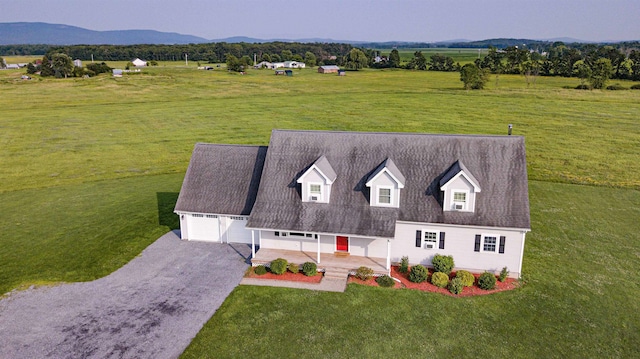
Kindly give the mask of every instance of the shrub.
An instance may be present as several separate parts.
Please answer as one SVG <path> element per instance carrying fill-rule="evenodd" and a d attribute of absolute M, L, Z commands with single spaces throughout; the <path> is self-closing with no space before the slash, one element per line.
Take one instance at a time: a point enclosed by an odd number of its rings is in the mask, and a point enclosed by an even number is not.
<path fill-rule="evenodd" d="M 376 282 L 377 282 L 379 286 L 384 287 L 393 287 L 395 284 L 395 280 L 389 276 L 387 275 L 383 275 L 376 278 Z"/>
<path fill-rule="evenodd" d="M 503 267 L 499 275 L 499 278 L 498 278 L 500 282 L 504 282 L 507 278 L 509 274 L 507 267 Z"/>
<path fill-rule="evenodd" d="M 606 87 L 607 90 L 627 90 L 627 88 L 621 85 L 617 84 L 613 84 Z"/>
<path fill-rule="evenodd" d="M 286 272 L 288 263 L 286 259 L 281 258 L 277 258 L 277 259 L 271 262 L 270 267 L 272 273 L 279 275 L 283 274 Z"/>
<path fill-rule="evenodd" d="M 485 290 L 490 290 L 495 288 L 496 280 L 496 278 L 494 274 L 487 272 L 483 272 L 478 279 L 478 287 Z"/>
<path fill-rule="evenodd" d="M 423 266 L 419 264 L 418 265 L 412 266 L 411 269 L 409 277 L 410 282 L 419 283 L 426 281 L 428 277 L 428 270 Z"/>
<path fill-rule="evenodd" d="M 442 272 L 435 272 L 431 277 L 431 283 L 438 287 L 443 288 L 447 287 L 448 283 L 449 283 L 449 279 L 448 275 Z"/>
<path fill-rule="evenodd" d="M 267 273 L 267 270 L 265 266 L 263 265 L 259 265 L 254 268 L 254 273 L 258 275 L 263 275 Z"/>
<path fill-rule="evenodd" d="M 316 263 L 312 262 L 305 262 L 302 266 L 302 272 L 307 276 L 315 276 L 317 273 L 317 267 Z"/>
<path fill-rule="evenodd" d="M 474 282 L 475 282 L 475 278 L 472 273 L 469 272 L 464 270 L 457 271 L 456 278 L 459 278 L 462 282 L 464 286 L 469 287 L 473 286 Z"/>
<path fill-rule="evenodd" d="M 369 268 L 365 266 L 362 266 L 357 269 L 355 276 L 360 279 L 364 281 L 366 281 L 372 278 L 374 272 L 373 269 Z"/>
<path fill-rule="evenodd" d="M 582 84 L 577 86 L 576 85 L 575 89 L 580 90 L 591 90 L 591 87 L 588 85 Z"/>
<path fill-rule="evenodd" d="M 399 270 L 400 273 L 407 273 L 409 269 L 408 268 L 408 258 L 407 256 L 403 256 L 400 263 Z"/>
<path fill-rule="evenodd" d="M 293 273 L 296 274 L 299 272 L 299 266 L 297 264 L 293 263 L 289 263 L 287 267 L 288 270 Z"/>
<path fill-rule="evenodd" d="M 436 254 L 432 260 L 433 267 L 435 272 L 440 272 L 444 273 L 448 275 L 450 274 L 454 266 L 454 261 L 452 256 L 448 256 Z"/>
<path fill-rule="evenodd" d="M 451 293 L 457 295 L 461 293 L 464 287 L 463 280 L 460 278 L 456 277 L 451 280 L 448 285 L 448 288 Z"/>
<path fill-rule="evenodd" d="M 631 86 L 630 89 L 635 90 L 640 90 L 640 84 L 635 84 Z"/>

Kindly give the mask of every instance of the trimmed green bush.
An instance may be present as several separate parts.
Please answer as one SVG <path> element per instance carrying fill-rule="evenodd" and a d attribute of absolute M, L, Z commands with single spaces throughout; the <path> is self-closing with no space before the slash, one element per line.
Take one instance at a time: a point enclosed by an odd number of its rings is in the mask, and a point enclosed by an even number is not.
<path fill-rule="evenodd" d="M 631 86 L 630 89 L 635 90 L 640 90 L 640 84 L 635 84 Z"/>
<path fill-rule="evenodd" d="M 463 280 L 460 278 L 456 277 L 451 280 L 448 285 L 448 288 L 451 293 L 457 295 L 461 293 L 464 287 Z"/>
<path fill-rule="evenodd" d="M 485 290 L 490 290 L 495 288 L 496 280 L 496 278 L 494 274 L 487 272 L 483 272 L 478 279 L 478 287 Z"/>
<path fill-rule="evenodd" d="M 289 263 L 287 267 L 288 271 L 295 274 L 299 273 L 299 266 L 297 264 L 293 263 Z"/>
<path fill-rule="evenodd" d="M 447 287 L 448 283 L 449 283 L 449 279 L 448 275 L 442 272 L 436 272 L 432 274 L 431 279 L 431 283 L 438 287 L 443 288 Z"/>
<path fill-rule="evenodd" d="M 263 265 L 259 265 L 254 268 L 254 273 L 258 275 L 263 275 L 267 273 L 267 268 Z"/>
<path fill-rule="evenodd" d="M 317 275 L 317 267 L 316 263 L 312 262 L 305 262 L 302 266 L 302 272 L 307 276 L 313 276 Z"/>
<path fill-rule="evenodd" d="M 357 269 L 355 276 L 360 279 L 364 281 L 366 281 L 372 278 L 374 272 L 373 269 L 369 268 L 365 266 L 362 266 Z"/>
<path fill-rule="evenodd" d="M 475 278 L 472 273 L 469 272 L 464 270 L 457 271 L 456 276 L 456 278 L 460 278 L 462 282 L 465 287 L 472 287 L 475 281 Z"/>
<path fill-rule="evenodd" d="M 278 275 L 284 274 L 286 272 L 288 263 L 286 259 L 281 258 L 277 258 L 277 259 L 271 262 L 270 267 L 271 272 Z"/>
<path fill-rule="evenodd" d="M 454 266 L 454 261 L 452 256 L 448 256 L 436 254 L 432 260 L 432 264 L 435 272 L 440 272 L 444 273 L 448 275 L 450 274 Z"/>
<path fill-rule="evenodd" d="M 577 86 L 576 85 L 575 89 L 580 90 L 589 90 L 593 89 L 588 85 L 582 84 Z"/>
<path fill-rule="evenodd" d="M 606 87 L 607 90 L 627 90 L 627 88 L 621 85 L 617 84 L 613 84 Z"/>
<path fill-rule="evenodd" d="M 504 282 L 507 278 L 509 274 L 507 267 L 503 267 L 499 275 L 499 278 L 498 278 L 500 282 Z"/>
<path fill-rule="evenodd" d="M 387 275 L 383 275 L 376 278 L 376 282 L 377 282 L 379 286 L 384 287 L 393 287 L 395 284 L 395 282 L 393 278 Z"/>
<path fill-rule="evenodd" d="M 428 270 L 423 266 L 419 264 L 418 265 L 412 266 L 411 269 L 409 276 L 409 280 L 412 282 L 416 283 L 420 283 L 426 281 L 428 277 Z"/>
<path fill-rule="evenodd" d="M 409 269 L 409 265 L 408 256 L 403 256 L 400 263 L 399 270 L 400 273 L 407 273 Z"/>

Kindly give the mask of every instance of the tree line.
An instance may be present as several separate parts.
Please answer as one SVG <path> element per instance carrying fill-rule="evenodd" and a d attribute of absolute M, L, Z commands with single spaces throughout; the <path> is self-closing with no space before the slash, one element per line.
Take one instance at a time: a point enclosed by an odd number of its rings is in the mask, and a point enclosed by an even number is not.
<path fill-rule="evenodd" d="M 50 56 L 55 53 L 63 53 L 75 59 L 102 61 L 129 61 L 135 58 L 139 58 L 149 61 L 178 61 L 184 59 L 186 53 L 189 60 L 208 63 L 219 63 L 226 62 L 228 54 L 240 58 L 247 55 L 253 60 L 254 53 L 260 61 L 265 58 L 269 58 L 269 61 L 283 61 L 294 60 L 293 56 L 297 55 L 303 58 L 308 51 L 317 58 L 319 63 L 330 62 L 333 56 L 341 57 L 347 54 L 353 47 L 352 45 L 336 43 L 297 43 L 281 42 L 259 43 L 221 43 L 177 45 L 82 45 L 60 46 L 34 45 L 10 45 L 0 46 L 0 55 L 45 55 Z"/>

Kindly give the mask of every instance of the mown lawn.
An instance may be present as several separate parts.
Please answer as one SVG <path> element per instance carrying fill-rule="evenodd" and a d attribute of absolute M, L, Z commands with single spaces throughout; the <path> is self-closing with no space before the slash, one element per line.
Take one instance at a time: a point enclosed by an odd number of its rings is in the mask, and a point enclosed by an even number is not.
<path fill-rule="evenodd" d="M 122 266 L 163 233 L 178 226 L 172 209 L 195 142 L 267 144 L 272 128 L 484 134 L 505 134 L 509 123 L 514 124 L 514 134 L 526 137 L 533 231 L 527 237 L 523 270 L 526 286 L 515 291 L 483 297 L 459 299 L 409 291 L 394 291 L 351 286 L 345 295 L 267 288 L 240 287 L 232 294 L 185 353 L 185 357 L 291 356 L 312 357 L 452 356 L 457 357 L 634 357 L 639 337 L 638 283 L 640 188 L 640 91 L 575 91 L 576 79 L 541 78 L 529 89 L 521 76 L 501 76 L 483 91 L 463 91 L 456 73 L 367 70 L 347 73 L 346 77 L 316 74 L 313 69 L 294 71 L 294 77 L 273 76 L 271 71 L 250 71 L 244 76 L 229 74 L 222 70 L 202 71 L 176 64 L 164 64 L 117 80 L 105 75 L 90 79 L 46 79 L 20 80 L 21 71 L 0 71 L 0 224 L 5 229 L 0 238 L 0 293 L 31 285 L 90 280 L 104 276 Z"/>

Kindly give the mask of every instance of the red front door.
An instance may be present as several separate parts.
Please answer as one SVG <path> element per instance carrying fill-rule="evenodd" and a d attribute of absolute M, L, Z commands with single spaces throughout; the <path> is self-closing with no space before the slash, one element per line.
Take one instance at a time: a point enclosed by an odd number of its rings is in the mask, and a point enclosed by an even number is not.
<path fill-rule="evenodd" d="M 348 237 L 344 236 L 337 236 L 336 239 L 336 251 L 341 251 L 348 252 L 349 242 L 349 241 Z"/>

